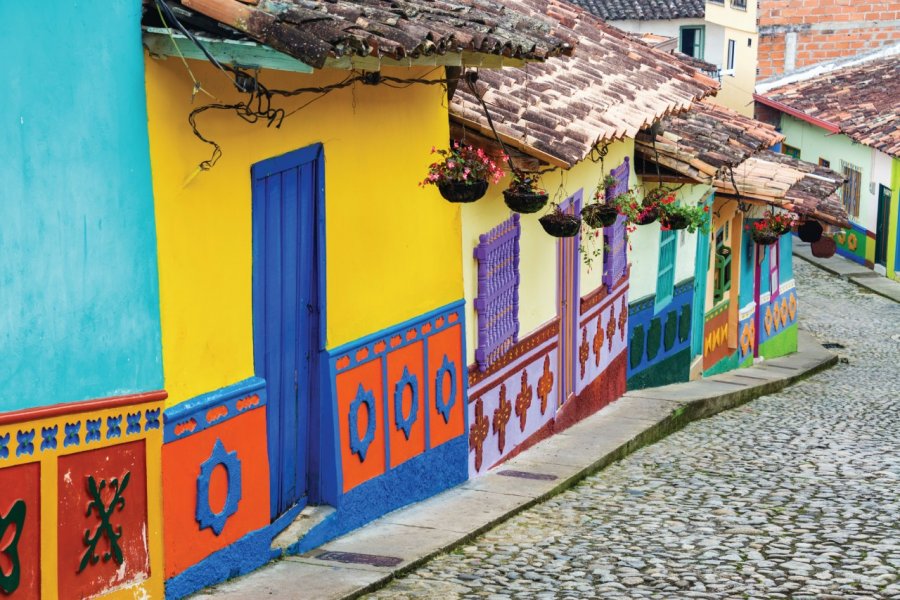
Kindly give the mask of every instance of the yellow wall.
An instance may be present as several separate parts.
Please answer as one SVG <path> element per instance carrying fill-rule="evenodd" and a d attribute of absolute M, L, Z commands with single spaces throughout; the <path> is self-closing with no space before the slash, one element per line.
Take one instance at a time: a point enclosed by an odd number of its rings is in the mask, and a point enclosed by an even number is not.
<path fill-rule="evenodd" d="M 459 209 L 441 199 L 436 189 L 417 187 L 431 161 L 430 147 L 445 145 L 448 138 L 447 102 L 441 85 L 415 85 L 403 89 L 358 85 L 331 93 L 286 119 L 280 129 L 247 123 L 230 111 L 208 111 L 197 118 L 203 134 L 221 144 L 224 154 L 216 167 L 185 183 L 211 149 L 194 137 L 186 119 L 192 108 L 212 100 L 201 93 L 191 104 L 192 82 L 180 60 L 146 60 L 150 145 L 158 232 L 164 372 L 171 405 L 252 375 L 251 164 L 318 142 L 324 143 L 326 212 L 327 346 L 333 347 L 397 323 L 462 297 L 459 245 L 461 223 Z M 259 77 L 267 87 L 286 89 L 332 83 L 347 77 L 346 71 L 305 75 L 266 71 Z M 207 91 L 223 102 L 242 100 L 223 74 L 196 60 L 188 63 Z M 401 77 L 443 77 L 442 69 L 387 69 L 384 73 Z M 309 95 L 276 103 L 290 109 L 311 100 Z"/>
<path fill-rule="evenodd" d="M 550 236 L 543 230 L 538 220 L 546 211 L 521 216 L 519 309 L 520 339 L 557 316 L 556 283 L 557 239 Z M 462 211 L 462 260 L 465 291 L 467 328 L 467 363 L 473 363 L 477 340 L 477 314 L 474 308 L 474 300 L 477 295 L 478 264 L 473 255 L 479 236 L 509 218 L 511 213 L 503 201 L 502 190 L 509 185 L 509 177 L 490 187 L 486 196 L 473 204 L 465 206 Z M 590 200 L 602 175 L 601 164 L 586 160 L 567 171 L 558 169 L 544 175 L 540 185 L 547 190 L 551 198 L 561 202 L 582 188 L 585 203 Z M 582 296 L 600 287 L 602 275 L 602 256 L 594 259 L 590 268 L 581 260 L 580 290 Z M 625 156 L 633 156 L 633 140 L 628 139 L 610 145 L 604 164 L 607 172 L 621 163 Z M 634 184 L 635 178 L 632 171 L 630 182 Z"/>

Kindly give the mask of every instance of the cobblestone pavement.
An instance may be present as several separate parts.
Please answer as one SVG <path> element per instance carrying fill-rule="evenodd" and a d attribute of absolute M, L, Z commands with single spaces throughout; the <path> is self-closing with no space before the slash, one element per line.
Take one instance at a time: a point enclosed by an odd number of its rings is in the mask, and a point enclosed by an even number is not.
<path fill-rule="evenodd" d="M 800 260 L 795 265 L 803 327 L 823 341 L 844 344 L 841 354 L 849 360 L 798 385 L 710 419 L 697 422 L 593 476 L 571 490 L 517 516 L 456 551 L 436 559 L 368 597 L 377 599 L 422 598 L 778 598 L 807 599 L 900 597 L 900 342 L 890 338 L 900 332 L 900 305 L 830 276 Z"/>

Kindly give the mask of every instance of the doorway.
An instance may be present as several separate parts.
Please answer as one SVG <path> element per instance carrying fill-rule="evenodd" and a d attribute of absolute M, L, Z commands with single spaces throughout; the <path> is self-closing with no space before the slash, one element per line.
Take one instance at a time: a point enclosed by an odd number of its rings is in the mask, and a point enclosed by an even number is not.
<path fill-rule="evenodd" d="M 310 414 L 318 400 L 317 362 L 320 345 L 320 293 L 319 270 L 321 233 L 317 225 L 324 198 L 324 164 L 322 146 L 318 144 L 257 163 L 252 168 L 253 297 L 254 362 L 256 375 L 265 379 L 267 387 L 267 421 L 271 514 L 272 520 L 293 506 L 306 504 L 308 497 L 308 481 L 311 441 Z"/>
<path fill-rule="evenodd" d="M 575 392 L 577 357 L 578 321 L 580 306 L 579 285 L 580 263 L 579 246 L 580 234 L 573 237 L 560 238 L 557 244 L 557 289 L 559 325 L 559 355 L 560 389 L 559 402 L 563 405 Z M 579 215 L 581 209 L 582 195 L 580 191 L 560 204 L 560 211 L 568 214 Z"/>
<path fill-rule="evenodd" d="M 877 221 L 876 226 L 875 264 L 881 265 L 886 267 L 888 243 L 890 212 L 891 189 L 879 184 Z"/>

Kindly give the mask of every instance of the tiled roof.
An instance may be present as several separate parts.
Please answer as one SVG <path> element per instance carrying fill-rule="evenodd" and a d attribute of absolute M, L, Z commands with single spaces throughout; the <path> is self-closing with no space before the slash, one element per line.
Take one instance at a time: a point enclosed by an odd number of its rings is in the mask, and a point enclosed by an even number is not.
<path fill-rule="evenodd" d="M 497 0 L 504 6 L 539 16 L 547 15 L 557 22 L 554 34 L 570 41 L 576 47 L 572 57 L 557 57 L 519 69 L 492 70 L 481 73 L 478 88 L 484 95 L 497 129 L 505 143 L 553 164 L 568 167 L 583 159 L 597 143 L 636 136 L 639 130 L 668 114 L 687 109 L 693 102 L 718 90 L 718 83 L 668 54 L 657 51 L 573 5 L 557 0 Z M 453 118 L 490 135 L 483 110 L 462 83 L 453 97 L 451 112 Z"/>
<path fill-rule="evenodd" d="M 730 109 L 706 101 L 697 103 L 690 111 L 666 118 L 657 126 L 655 138 L 649 131 L 641 132 L 636 139 L 636 151 L 646 160 L 657 163 L 693 180 L 712 184 L 718 193 L 734 195 L 736 186 L 742 197 L 763 202 L 844 227 L 849 226 L 845 209 L 835 193 L 844 180 L 842 176 L 828 169 L 767 150 L 784 137 L 771 126 L 740 114 Z"/>
<path fill-rule="evenodd" d="M 769 125 L 708 101 L 695 103 L 691 110 L 665 118 L 656 129 L 655 146 L 654 138 L 649 131 L 642 131 L 637 137 L 635 143 L 636 151 L 655 163 L 658 154 L 658 163 L 697 181 L 710 182 L 729 167 L 740 164 L 752 155 L 781 141 L 785 137 Z"/>
<path fill-rule="evenodd" d="M 606 21 L 631 20 L 667 20 L 685 18 L 705 18 L 705 0 L 571 0 L 572 2 Z"/>
<path fill-rule="evenodd" d="M 770 90 L 758 99 L 762 102 L 780 108 L 786 107 L 801 114 L 831 125 L 858 143 L 874 148 L 895 157 L 900 157 L 900 54 L 832 71 L 815 78 L 790 84 Z"/>
<path fill-rule="evenodd" d="M 526 16 L 509 7 L 484 0 L 333 0 L 326 2 L 307 0 L 261 0 L 247 4 L 233 0 L 181 0 L 182 5 L 240 31 L 253 39 L 317 68 L 324 67 L 327 60 L 351 56 L 399 59 L 470 52 L 539 61 L 549 56 L 572 52 L 566 43 L 552 35 L 547 20 Z"/>
<path fill-rule="evenodd" d="M 766 150 L 751 157 L 733 169 L 734 184 L 729 175 L 715 179 L 715 186 L 718 193 L 733 195 L 736 187 L 742 197 L 777 206 L 804 216 L 845 228 L 850 227 L 846 210 L 836 190 L 844 183 L 843 177 L 832 170 L 782 154 Z"/>

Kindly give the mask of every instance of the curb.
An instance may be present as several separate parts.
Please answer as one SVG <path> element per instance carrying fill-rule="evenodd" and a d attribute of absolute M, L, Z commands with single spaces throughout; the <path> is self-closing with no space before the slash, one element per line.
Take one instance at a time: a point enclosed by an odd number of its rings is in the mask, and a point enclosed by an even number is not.
<path fill-rule="evenodd" d="M 825 260 L 833 260 L 837 258 L 852 264 L 856 264 L 837 255 L 830 259 L 818 259 L 808 254 L 807 247 L 795 242 L 792 255 L 832 275 L 856 285 L 870 292 L 896 302 L 900 302 L 900 285 L 893 281 L 869 269 L 860 267 L 863 271 L 857 272 L 844 272 L 829 265 Z M 880 279 L 885 281 L 878 282 L 891 287 L 896 286 L 896 290 L 886 291 L 870 285 L 866 280 L 876 281 Z"/>
<path fill-rule="evenodd" d="M 395 578 L 411 572 L 437 556 L 450 552 L 512 517 L 567 490 L 588 477 L 641 448 L 658 441 L 694 422 L 742 405 L 754 399 L 781 390 L 836 364 L 839 356 L 827 351 L 804 331 L 799 332 L 800 350 L 796 353 L 698 381 L 631 391 L 595 414 L 545 440 L 485 474 L 431 498 L 400 509 L 301 556 L 286 557 L 247 576 L 200 592 L 198 598 L 207 594 L 225 598 L 272 597 L 354 599 L 382 588 Z M 325 552 L 347 552 L 359 555 L 373 555 L 381 550 L 403 559 L 395 568 L 335 562 L 318 557 Z M 525 474 L 524 479 L 502 474 Z"/>

